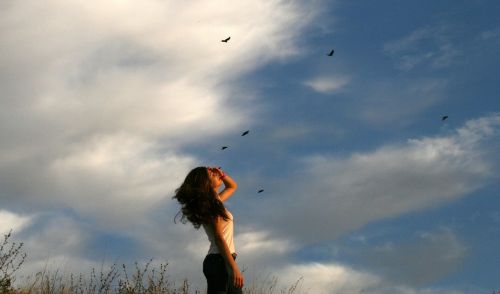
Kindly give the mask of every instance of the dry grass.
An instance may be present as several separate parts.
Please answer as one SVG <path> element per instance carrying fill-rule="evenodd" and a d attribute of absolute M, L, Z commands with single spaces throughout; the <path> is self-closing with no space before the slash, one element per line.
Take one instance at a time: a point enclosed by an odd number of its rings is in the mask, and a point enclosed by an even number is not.
<path fill-rule="evenodd" d="M 150 265 L 152 261 L 151 259 L 142 269 L 136 262 L 134 272 L 130 274 L 125 265 L 118 267 L 115 263 L 106 271 L 102 271 L 98 274 L 93 267 L 89 276 L 71 274 L 65 277 L 57 271 L 53 273 L 45 271 L 37 273 L 36 275 L 27 277 L 23 284 L 16 289 L 12 289 L 10 293 L 43 294 L 61 293 L 68 294 L 109 293 L 121 293 L 125 294 L 146 293 L 154 294 L 157 293 L 180 294 L 195 293 L 203 293 L 197 289 L 192 291 L 187 280 L 185 280 L 178 286 L 167 278 L 166 272 L 168 264 L 160 264 L 160 269 L 151 268 Z"/>
<path fill-rule="evenodd" d="M 160 264 L 158 268 L 151 268 L 152 259 L 142 267 L 135 263 L 135 269 L 131 273 L 123 263 L 119 268 L 115 263 L 106 272 L 102 269 L 98 274 L 93 267 L 88 276 L 69 274 L 62 275 L 58 270 L 52 273 L 46 270 L 37 273 L 24 278 L 19 287 L 14 287 L 17 272 L 26 259 L 26 254 L 21 252 L 23 243 L 18 244 L 14 243 L 7 249 L 12 232 L 8 232 L 0 247 L 0 294 L 105 294 L 109 293 L 130 294 L 155 294 L 159 293 L 174 294 L 206 293 L 206 290 L 193 289 L 186 278 L 179 285 L 170 280 L 167 274 L 168 263 Z M 242 291 L 246 294 L 293 294 L 298 293 L 302 277 L 289 287 L 278 287 L 278 277 L 268 277 L 264 279 L 251 281 Z"/>
<path fill-rule="evenodd" d="M 0 246 L 0 293 L 8 293 L 12 289 L 11 285 L 13 282 L 13 275 L 20 267 L 24 262 L 26 257 L 26 253 L 22 253 L 21 250 L 23 246 L 23 243 L 17 244 L 14 242 L 9 246 L 9 239 L 11 236 L 12 230 L 6 235 L 4 235 L 4 239 Z"/>
<path fill-rule="evenodd" d="M 33 277 L 29 277 L 22 286 L 16 289 L 12 289 L 9 293 L 35 294 L 42 293 L 53 294 L 57 293 L 66 294 L 111 293 L 136 294 L 149 293 L 147 294 L 166 293 L 171 294 L 206 293 L 205 289 L 201 290 L 192 288 L 187 279 L 183 280 L 178 284 L 168 279 L 166 272 L 168 264 L 161 264 L 159 270 L 150 267 L 148 262 L 145 267 L 141 269 L 137 264 L 134 273 L 131 275 L 123 264 L 119 271 L 115 264 L 106 272 L 102 272 L 97 275 L 93 268 L 89 277 L 85 277 L 81 274 L 76 277 L 72 274 L 66 279 L 57 272 L 50 274 L 43 272 L 39 272 Z M 245 287 L 243 292 L 246 294 L 298 294 L 297 289 L 301 282 L 301 279 L 288 288 L 280 288 L 278 284 L 278 278 L 272 277 L 267 279 L 258 281 L 254 281 Z"/>

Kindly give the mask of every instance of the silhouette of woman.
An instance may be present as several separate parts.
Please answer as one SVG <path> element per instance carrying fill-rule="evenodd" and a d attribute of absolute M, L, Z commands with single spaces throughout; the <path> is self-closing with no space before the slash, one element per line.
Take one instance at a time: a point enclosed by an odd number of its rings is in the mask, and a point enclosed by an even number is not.
<path fill-rule="evenodd" d="M 182 222 L 186 224 L 186 218 L 198 230 L 202 225 L 210 242 L 210 248 L 203 262 L 203 270 L 208 286 L 208 294 L 220 294 L 224 293 L 241 294 L 244 283 L 244 278 L 236 262 L 236 253 L 233 238 L 233 216 L 225 207 L 223 202 L 230 198 L 237 188 L 237 183 L 219 168 L 213 167 L 197 167 L 190 171 L 182 184 L 175 192 L 174 198 L 181 204 Z M 225 188 L 218 193 L 223 183 Z"/>

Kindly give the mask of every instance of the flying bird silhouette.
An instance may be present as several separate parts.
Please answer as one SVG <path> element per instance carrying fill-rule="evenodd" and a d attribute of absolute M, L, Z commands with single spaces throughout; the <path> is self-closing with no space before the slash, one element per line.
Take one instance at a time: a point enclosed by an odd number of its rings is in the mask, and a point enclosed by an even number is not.
<path fill-rule="evenodd" d="M 232 37 L 228 37 L 225 39 L 221 40 L 221 42 L 223 42 L 227 43 L 230 39 Z"/>
<path fill-rule="evenodd" d="M 326 55 L 330 56 L 333 56 L 334 52 L 333 48 L 329 54 Z"/>
<path fill-rule="evenodd" d="M 228 148 L 227 146 L 222 146 L 221 150 L 224 150 Z"/>
<path fill-rule="evenodd" d="M 443 122 L 445 120 L 449 117 L 447 116 L 443 116 L 442 119 Z"/>
<path fill-rule="evenodd" d="M 241 136 L 244 136 L 248 134 L 249 132 L 249 130 L 245 131 L 244 131 Z"/>
<path fill-rule="evenodd" d="M 257 193 L 261 193 L 265 190 L 261 189 L 257 191 L 259 192 Z"/>

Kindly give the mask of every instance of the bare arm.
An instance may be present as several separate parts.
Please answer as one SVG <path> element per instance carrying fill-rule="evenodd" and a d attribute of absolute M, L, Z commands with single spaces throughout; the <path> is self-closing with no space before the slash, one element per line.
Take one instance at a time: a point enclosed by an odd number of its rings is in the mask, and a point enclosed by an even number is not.
<path fill-rule="evenodd" d="M 233 257 L 232 256 L 228 246 L 226 242 L 223 237 L 222 229 L 221 224 L 221 217 L 214 218 L 213 227 L 215 235 L 215 241 L 218 248 L 226 263 L 232 271 L 232 275 L 235 287 L 238 288 L 242 288 L 244 283 L 244 279 Z"/>
<path fill-rule="evenodd" d="M 222 177 L 221 178 L 224 184 L 224 188 L 219 194 L 219 196 L 222 202 L 223 202 L 230 198 L 235 191 L 236 191 L 238 186 L 236 182 L 229 175 L 224 173 L 219 167 L 218 169 L 217 169 Z"/>

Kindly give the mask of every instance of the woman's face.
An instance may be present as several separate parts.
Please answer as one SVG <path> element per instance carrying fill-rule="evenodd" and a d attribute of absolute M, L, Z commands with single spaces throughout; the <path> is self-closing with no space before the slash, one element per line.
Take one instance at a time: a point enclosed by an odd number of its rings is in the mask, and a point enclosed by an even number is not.
<path fill-rule="evenodd" d="M 211 168 L 207 168 L 207 170 L 209 178 L 211 185 L 214 189 L 218 189 L 222 184 L 223 183 L 217 170 L 215 170 Z"/>

